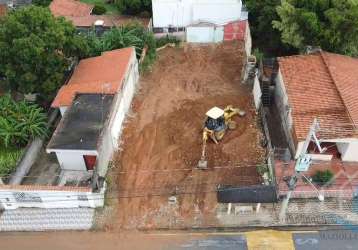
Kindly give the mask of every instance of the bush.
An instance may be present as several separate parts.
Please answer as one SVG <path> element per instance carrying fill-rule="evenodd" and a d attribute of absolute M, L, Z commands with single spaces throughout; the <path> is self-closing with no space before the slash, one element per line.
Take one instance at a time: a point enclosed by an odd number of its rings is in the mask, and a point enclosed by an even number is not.
<path fill-rule="evenodd" d="M 116 0 L 115 2 L 118 9 L 121 13 L 132 15 L 136 15 L 141 13 L 145 11 L 151 13 L 152 6 L 151 4 L 151 0 Z"/>
<path fill-rule="evenodd" d="M 16 165 L 22 155 L 23 151 L 22 149 L 10 148 L 5 148 L 7 149 L 1 148 L 0 149 L 0 175 L 9 175 L 16 167 Z"/>
<path fill-rule="evenodd" d="M 88 57 L 97 56 L 101 54 L 102 52 L 107 51 L 129 47 L 133 46 L 136 50 L 137 59 L 139 58 L 145 46 L 148 48 L 147 55 L 154 56 L 155 58 L 156 50 L 156 46 L 155 39 L 152 33 L 147 31 L 143 26 L 137 23 L 133 23 L 122 27 L 114 28 L 110 30 L 105 32 L 102 37 L 97 37 L 93 31 L 87 38 L 87 41 L 89 49 Z"/>
<path fill-rule="evenodd" d="M 180 41 L 181 42 L 177 37 L 166 35 L 167 36 L 156 39 L 156 48 L 159 48 L 164 46 L 169 43 L 174 43 L 175 45 L 179 45 Z"/>
<path fill-rule="evenodd" d="M 92 14 L 97 15 L 102 15 L 106 13 L 106 9 L 104 5 L 102 4 L 98 4 L 99 3 L 95 4 L 95 5 L 92 11 Z"/>
<path fill-rule="evenodd" d="M 7 148 L 11 146 L 24 146 L 31 140 L 38 137 L 44 137 L 47 133 L 47 125 L 46 121 L 47 119 L 43 109 L 34 104 L 29 103 L 25 101 L 17 102 L 11 99 L 10 95 L 5 95 L 0 97 L 0 144 Z"/>
<path fill-rule="evenodd" d="M 333 176 L 333 173 L 329 170 L 326 170 L 322 171 L 317 171 L 312 177 L 313 182 L 318 183 L 316 184 L 323 185 L 328 183 L 332 180 Z"/>
<path fill-rule="evenodd" d="M 40 6 L 45 7 L 49 6 L 52 1 L 53 0 L 32 0 L 32 4 L 37 5 L 35 6 Z"/>

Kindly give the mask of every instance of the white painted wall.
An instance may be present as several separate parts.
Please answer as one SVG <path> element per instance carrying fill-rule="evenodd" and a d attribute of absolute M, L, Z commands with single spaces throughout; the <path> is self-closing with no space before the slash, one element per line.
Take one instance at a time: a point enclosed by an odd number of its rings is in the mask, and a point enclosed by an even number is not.
<path fill-rule="evenodd" d="M 241 15 L 242 4 L 240 0 L 198 0 L 193 2 L 193 22 L 202 21 L 212 22 L 216 24 L 225 24 L 229 22 L 239 20 Z"/>
<path fill-rule="evenodd" d="M 192 11 L 192 5 L 195 0 L 152 0 L 153 18 L 153 28 L 159 27 L 163 28 L 171 26 L 178 27 L 185 27 L 193 22 L 192 15 L 193 15 Z"/>
<path fill-rule="evenodd" d="M 246 28 L 245 41 L 245 47 L 246 55 L 249 56 L 251 55 L 252 51 L 252 40 L 250 26 L 248 21 L 245 23 L 247 24 Z"/>
<path fill-rule="evenodd" d="M 74 151 L 66 150 L 57 150 L 52 152 L 55 152 L 59 163 L 62 169 L 67 170 L 80 170 L 87 171 L 83 156 L 86 155 L 97 155 L 99 154 L 95 151 L 78 151 L 72 150 Z"/>
<path fill-rule="evenodd" d="M 293 124 L 292 111 L 290 106 L 286 89 L 283 80 L 282 74 L 280 70 L 279 69 L 277 76 L 275 80 L 275 103 L 277 106 L 281 119 L 283 122 L 283 127 L 285 134 L 288 139 L 289 149 L 290 147 L 291 154 L 295 154 L 296 150 L 299 145 L 295 145 L 292 136 L 292 130 Z"/>
<path fill-rule="evenodd" d="M 342 159 L 343 161 L 352 162 L 358 162 L 358 142 L 356 141 L 349 141 L 351 142 L 343 143 L 338 143 L 336 144 L 338 149 L 341 154 Z"/>
<path fill-rule="evenodd" d="M 325 142 L 332 142 L 336 143 L 337 148 L 341 155 L 341 157 L 342 161 L 351 162 L 358 162 L 358 143 L 357 139 L 349 140 L 351 139 L 333 139 L 331 140 L 322 140 Z M 304 141 L 298 143 L 295 158 L 296 159 L 298 158 L 304 144 Z M 317 159 L 319 158 L 319 154 L 318 154 L 314 156 L 313 160 L 323 160 L 330 161 L 332 157 L 326 156 L 321 156 L 324 158 Z"/>
<path fill-rule="evenodd" d="M 239 20 L 241 16 L 242 3 L 241 0 L 152 0 L 153 16 L 153 26 L 156 28 L 166 28 L 171 26 L 178 27 L 185 27 L 191 24 L 201 21 L 206 21 L 218 24 L 223 24 L 232 21 Z"/>
<path fill-rule="evenodd" d="M 113 102 L 113 108 L 111 112 L 111 117 L 107 125 L 104 129 L 102 133 L 101 142 L 99 147 L 98 154 L 99 154 L 97 159 L 96 170 L 99 176 L 105 176 L 107 171 L 109 162 L 112 158 L 113 154 L 118 148 L 118 144 L 121 134 L 126 115 L 127 114 L 131 104 L 139 78 L 138 63 L 134 52 L 131 61 L 131 65 L 128 69 L 128 73 L 125 78 L 125 82 L 122 88 L 116 96 Z"/>
<path fill-rule="evenodd" d="M 138 62 L 134 55 L 133 55 L 129 69 L 127 76 L 126 74 L 125 82 L 121 90 L 118 94 L 114 108 L 113 114 L 109 125 L 111 129 L 111 133 L 114 147 L 116 150 L 118 147 L 118 141 L 121 134 L 122 129 L 124 120 L 126 115 L 130 108 L 131 104 L 139 77 Z"/>
<path fill-rule="evenodd" d="M 194 43 L 209 43 L 214 42 L 214 33 L 215 27 L 213 26 L 198 27 L 194 26 L 195 27 L 187 27 L 186 32 L 186 38 L 187 42 Z"/>
<path fill-rule="evenodd" d="M 256 75 L 254 80 L 254 84 L 253 91 L 254 101 L 256 109 L 257 111 L 260 107 L 261 103 L 261 98 L 262 94 L 260 86 L 260 83 L 258 79 L 258 76 Z"/>
<path fill-rule="evenodd" d="M 216 26 L 213 24 L 208 24 L 202 24 L 202 26 L 198 25 L 199 26 L 191 26 L 187 27 L 186 32 L 186 41 L 190 43 L 218 43 L 223 41 L 224 37 L 224 27 L 222 26 Z"/>
<path fill-rule="evenodd" d="M 214 31 L 214 42 L 217 43 L 222 42 L 224 39 L 224 26 L 218 26 L 220 27 L 216 27 Z"/>
<path fill-rule="evenodd" d="M 88 207 L 94 208 L 99 207 L 103 207 L 104 203 L 104 198 L 105 186 L 97 193 L 81 191 L 65 191 L 43 190 L 18 190 L 2 188 L 0 191 L 0 202 L 1 206 L 8 210 L 20 208 L 65 208 Z M 16 199 L 15 193 L 22 194 L 29 195 L 33 197 L 38 197 L 42 200 L 40 202 L 24 201 L 20 201 Z"/>

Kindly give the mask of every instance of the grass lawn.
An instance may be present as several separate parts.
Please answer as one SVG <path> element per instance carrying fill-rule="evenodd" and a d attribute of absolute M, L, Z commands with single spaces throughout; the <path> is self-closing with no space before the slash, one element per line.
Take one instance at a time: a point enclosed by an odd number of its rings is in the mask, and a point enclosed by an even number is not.
<path fill-rule="evenodd" d="M 119 15 L 120 13 L 117 8 L 114 4 L 110 4 L 105 1 L 107 0 L 80 0 L 80 1 L 85 3 L 94 4 L 98 3 L 100 4 L 104 4 L 105 7 L 107 11 L 106 14 L 110 14 Z"/>
<path fill-rule="evenodd" d="M 0 146 L 0 175 L 7 175 L 11 173 L 15 168 L 18 161 L 22 155 L 23 151 L 23 149 L 13 148 L 4 148 Z"/>

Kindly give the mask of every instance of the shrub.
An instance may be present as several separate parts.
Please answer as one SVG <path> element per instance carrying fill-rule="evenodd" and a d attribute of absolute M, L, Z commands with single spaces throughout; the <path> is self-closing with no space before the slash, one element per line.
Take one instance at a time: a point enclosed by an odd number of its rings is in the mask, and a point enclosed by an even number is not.
<path fill-rule="evenodd" d="M 169 43 L 174 43 L 175 45 L 179 45 L 180 41 L 177 37 L 173 36 L 166 35 L 166 36 L 156 39 L 156 47 L 159 48 L 164 46 Z"/>
<path fill-rule="evenodd" d="M 145 46 L 148 48 L 147 54 L 153 58 L 156 54 L 156 46 L 155 39 L 152 33 L 147 31 L 143 26 L 137 23 L 133 23 L 122 27 L 114 28 L 110 30 L 105 32 L 102 37 L 97 37 L 93 32 L 87 37 L 87 41 L 89 49 L 88 57 L 97 56 L 101 54 L 102 52 L 117 49 L 129 47 L 133 46 L 136 50 L 137 59 L 139 58 Z"/>
<path fill-rule="evenodd" d="M 37 5 L 35 6 L 40 6 L 45 7 L 49 6 L 52 1 L 53 0 L 32 0 L 32 4 Z"/>
<path fill-rule="evenodd" d="M 329 170 L 326 170 L 322 171 L 317 171 L 312 177 L 313 182 L 318 183 L 316 184 L 323 185 L 328 183 L 332 180 L 333 176 L 333 173 Z"/>
<path fill-rule="evenodd" d="M 141 13 L 145 11 L 151 13 L 151 0 L 116 0 L 115 2 L 117 7 L 119 11 L 125 14 L 134 15 L 140 14 Z"/>
<path fill-rule="evenodd" d="M 102 4 L 97 3 L 97 5 L 96 3 L 92 11 L 92 14 L 97 15 L 102 15 L 106 13 L 106 9 L 104 5 Z"/>
<path fill-rule="evenodd" d="M 47 126 L 46 122 L 47 118 L 42 108 L 38 107 L 36 104 L 32 104 L 25 101 L 17 102 L 11 99 L 10 95 L 5 95 L 0 97 L 0 144 L 6 147 L 15 146 L 22 146 L 27 144 L 31 140 L 38 137 L 44 137 L 47 133 Z"/>
<path fill-rule="evenodd" d="M 22 155 L 23 151 L 22 149 L 8 148 L 0 148 L 0 175 L 7 175 L 11 173 L 15 168 L 17 163 Z"/>

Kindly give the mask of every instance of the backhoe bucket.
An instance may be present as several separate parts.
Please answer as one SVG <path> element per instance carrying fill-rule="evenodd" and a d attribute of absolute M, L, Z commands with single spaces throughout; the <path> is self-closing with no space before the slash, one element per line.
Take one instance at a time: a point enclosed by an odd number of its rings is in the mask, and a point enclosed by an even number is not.
<path fill-rule="evenodd" d="M 205 160 L 202 159 L 198 161 L 198 166 L 197 164 L 198 169 L 207 169 L 208 167 L 207 166 L 208 164 L 206 160 Z"/>

